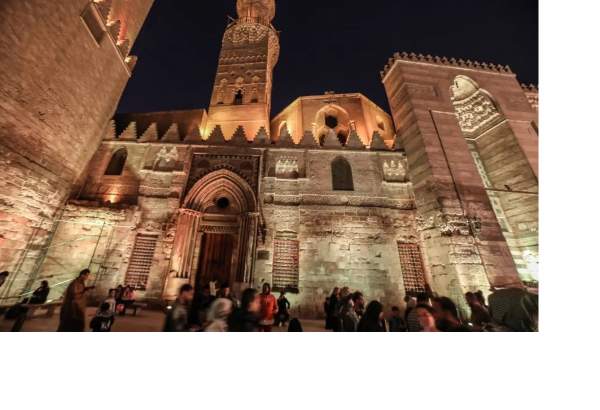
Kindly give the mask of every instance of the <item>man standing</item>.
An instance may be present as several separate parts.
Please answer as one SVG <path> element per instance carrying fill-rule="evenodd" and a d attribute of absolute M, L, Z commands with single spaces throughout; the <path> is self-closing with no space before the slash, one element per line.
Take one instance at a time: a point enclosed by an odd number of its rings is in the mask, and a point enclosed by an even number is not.
<path fill-rule="evenodd" d="M 60 321 L 58 329 L 59 332 L 83 332 L 85 328 L 85 317 L 87 302 L 86 292 L 94 287 L 86 287 L 85 283 L 89 277 L 90 273 L 90 269 L 85 269 L 80 272 L 79 277 L 71 282 L 66 291 L 60 314 Z"/>
<path fill-rule="evenodd" d="M 191 303 L 194 297 L 193 287 L 189 284 L 183 284 L 180 289 L 178 297 L 170 308 L 169 312 L 167 314 L 163 331 L 168 332 L 183 332 L 188 331 L 191 329 L 188 317 L 189 306 Z"/>
<path fill-rule="evenodd" d="M 259 297 L 260 305 L 260 331 L 267 332 L 271 332 L 274 322 L 274 318 L 278 311 L 277 302 L 276 298 L 271 294 L 271 287 L 269 283 L 264 283 L 262 288 L 262 292 Z"/>

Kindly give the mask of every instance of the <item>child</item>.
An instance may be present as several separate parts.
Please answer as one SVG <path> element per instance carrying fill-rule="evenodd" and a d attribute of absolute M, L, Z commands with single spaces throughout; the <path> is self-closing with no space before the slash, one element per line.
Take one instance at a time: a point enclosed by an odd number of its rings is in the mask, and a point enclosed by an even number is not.
<path fill-rule="evenodd" d="M 110 304 L 105 302 L 100 306 L 99 311 L 90 323 L 90 328 L 95 332 L 110 332 L 112 325 L 114 322 L 114 314 L 110 310 Z"/>

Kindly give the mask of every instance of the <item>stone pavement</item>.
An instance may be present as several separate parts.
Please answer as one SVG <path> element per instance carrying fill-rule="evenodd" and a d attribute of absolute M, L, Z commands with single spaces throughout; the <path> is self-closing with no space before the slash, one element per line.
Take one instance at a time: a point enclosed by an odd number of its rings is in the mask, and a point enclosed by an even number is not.
<path fill-rule="evenodd" d="M 162 330 L 164 318 L 164 312 L 153 310 L 139 310 L 137 316 L 117 316 L 114 324 L 112 328 L 113 332 L 158 332 Z M 28 319 L 25 323 L 22 329 L 23 332 L 52 332 L 57 329 L 59 316 L 57 311 L 51 318 L 39 317 Z M 324 320 L 301 320 L 305 332 L 324 332 Z M 3 316 L 0 320 L 0 332 L 5 332 L 10 331 L 13 321 L 4 320 Z M 88 324 L 96 312 L 96 308 L 88 308 L 86 314 L 87 318 L 86 323 Z M 284 332 L 288 329 L 286 328 L 274 328 L 273 332 Z"/>

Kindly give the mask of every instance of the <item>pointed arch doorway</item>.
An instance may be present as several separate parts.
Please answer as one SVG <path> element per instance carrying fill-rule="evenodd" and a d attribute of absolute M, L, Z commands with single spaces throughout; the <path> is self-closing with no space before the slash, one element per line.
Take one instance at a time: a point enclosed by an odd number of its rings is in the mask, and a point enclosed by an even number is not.
<path fill-rule="evenodd" d="M 216 281 L 221 285 L 227 283 L 237 292 L 251 283 L 258 228 L 258 217 L 256 197 L 251 187 L 240 175 L 229 169 L 220 169 L 211 172 L 195 183 L 186 196 L 179 211 L 172 254 L 170 273 L 165 284 L 164 299 L 170 300 L 174 299 L 180 286 L 186 283 L 192 284 L 197 292 L 212 281 Z"/>

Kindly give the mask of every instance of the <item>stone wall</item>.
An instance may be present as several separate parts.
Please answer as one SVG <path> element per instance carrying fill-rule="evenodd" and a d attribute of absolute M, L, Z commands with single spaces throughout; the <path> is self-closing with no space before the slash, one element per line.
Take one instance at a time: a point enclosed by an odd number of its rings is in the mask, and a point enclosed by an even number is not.
<path fill-rule="evenodd" d="M 389 99 L 393 117 L 408 158 L 410 178 L 414 188 L 420 229 L 432 276 L 433 288 L 442 294 L 449 294 L 464 305 L 461 294 L 468 290 L 483 289 L 488 281 L 494 286 L 521 286 L 515 264 L 472 156 L 460 126 L 452 101 L 451 89 L 457 76 L 468 76 L 494 96 L 500 110 L 511 125 L 515 140 L 525 159 L 526 168 L 537 174 L 537 135 L 533 135 L 523 127 L 512 127 L 512 124 L 530 125 L 537 117 L 514 75 L 507 70 L 493 66 L 452 62 L 426 57 L 395 55 L 383 74 L 383 82 Z"/>
<path fill-rule="evenodd" d="M 131 72 L 133 61 L 128 52 L 153 1 L 141 0 L 130 2 L 105 0 L 99 9 L 86 0 L 54 2 L 38 0 L 5 0 L 0 5 L 0 146 L 4 172 L 0 180 L 0 268 L 16 273 L 13 277 L 32 274 L 29 264 L 52 230 L 53 224 L 78 177 L 84 172 L 88 163 L 98 146 L 108 121 L 113 114 Z M 98 30 L 96 39 L 81 16 L 87 10 Z M 21 290 L 11 286 L 13 293 Z M 32 252 L 24 252 L 28 245 Z M 114 5 L 114 16 L 109 16 Z"/>
<path fill-rule="evenodd" d="M 361 290 L 369 300 L 376 299 L 388 305 L 401 303 L 404 292 L 397 242 L 418 243 L 417 237 L 412 189 L 404 177 L 397 178 L 395 182 L 387 182 L 383 164 L 392 160 L 400 162 L 405 158 L 403 152 L 388 153 L 327 150 L 293 151 L 295 150 L 267 150 L 265 157 L 265 172 L 270 173 L 281 158 L 296 158 L 301 178 L 269 176 L 263 179 L 262 193 L 267 231 L 266 241 L 258 245 L 259 254 L 268 255 L 256 261 L 254 285 L 258 287 L 264 282 L 272 283 L 274 247 L 273 242 L 276 237 L 283 235 L 299 241 L 299 293 L 289 295 L 296 314 L 303 317 L 320 317 L 324 299 L 335 286 L 347 286 L 354 290 Z M 331 164 L 334 158 L 344 157 L 353 169 L 354 191 L 332 191 Z"/>

